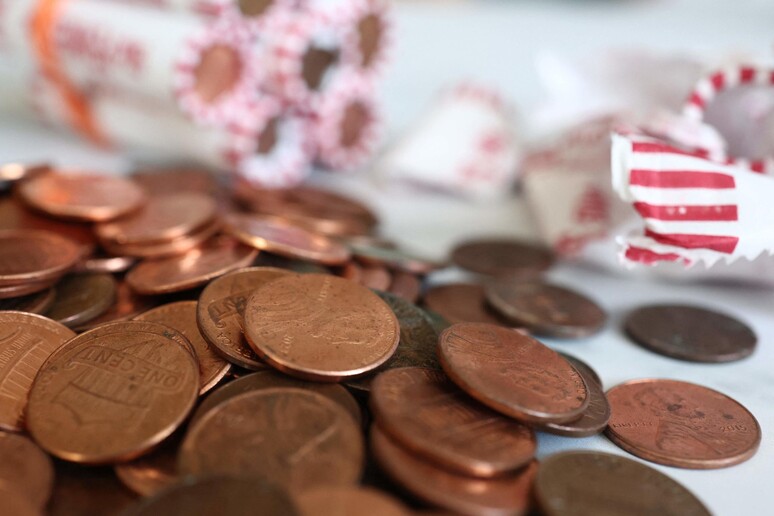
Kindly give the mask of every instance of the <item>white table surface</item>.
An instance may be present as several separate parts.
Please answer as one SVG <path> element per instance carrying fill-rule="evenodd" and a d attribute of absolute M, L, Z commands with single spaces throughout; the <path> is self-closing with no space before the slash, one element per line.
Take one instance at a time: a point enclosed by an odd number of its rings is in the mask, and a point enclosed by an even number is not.
<path fill-rule="evenodd" d="M 704 1 L 640 1 L 624 2 L 515 1 L 464 3 L 428 1 L 416 4 L 405 1 L 396 3 L 397 43 L 395 62 L 384 83 L 384 101 L 391 135 L 406 127 L 440 88 L 461 79 L 470 77 L 499 88 L 527 112 L 540 100 L 540 87 L 531 67 L 535 53 L 549 49 L 570 57 L 584 57 L 613 46 L 697 53 L 703 55 L 738 51 L 769 55 L 774 47 L 774 3 L 768 0 Z M 763 429 L 763 442 L 757 455 L 747 462 L 724 470 L 696 471 L 654 466 L 689 487 L 715 514 L 772 514 L 768 489 L 774 477 L 774 446 L 770 435 L 774 428 L 774 293 L 770 289 L 727 285 L 690 285 L 627 279 L 573 265 L 559 265 L 548 274 L 552 279 L 592 295 L 611 315 L 605 330 L 592 338 L 574 341 L 546 340 L 551 346 L 578 356 L 596 368 L 607 387 L 635 378 L 658 377 L 693 381 L 721 391 L 740 401 L 756 415 Z M 312 181 L 349 192 L 370 202 L 382 216 L 382 233 L 427 256 L 443 256 L 455 241 L 470 235 L 493 234 L 533 237 L 535 231 L 521 199 L 477 205 L 431 193 L 412 191 L 385 185 L 363 172 L 349 177 L 318 173 Z M 752 358 L 726 365 L 702 365 L 677 361 L 645 351 L 629 342 L 619 330 L 625 312 L 647 302 L 689 301 L 712 306 L 739 316 L 753 327 L 759 336 L 759 347 Z M 33 124 L 0 118 L 0 161 L 46 159 L 62 165 L 79 165 L 120 173 L 132 167 L 128 155 L 97 150 L 68 136 L 52 133 Z M 538 457 L 562 450 L 592 449 L 625 454 L 602 436 L 579 439 L 540 435 Z M 440 273 L 435 282 L 459 277 L 458 271 Z"/>

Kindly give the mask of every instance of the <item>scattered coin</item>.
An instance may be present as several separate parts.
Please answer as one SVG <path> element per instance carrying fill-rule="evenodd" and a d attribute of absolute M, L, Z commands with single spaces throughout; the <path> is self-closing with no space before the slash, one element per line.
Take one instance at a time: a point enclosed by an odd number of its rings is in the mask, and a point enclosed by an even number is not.
<path fill-rule="evenodd" d="M 81 248 L 72 241 L 49 232 L 43 231 L 21 230 L 0 230 L 0 286 L 6 286 L 42 282 L 48 280 L 57 279 L 74 266 L 81 256 Z"/>
<path fill-rule="evenodd" d="M 381 265 L 367 265 L 362 267 L 362 274 L 360 283 L 366 287 L 375 290 L 384 291 L 388 290 L 392 282 L 392 276 L 389 270 L 385 267 Z"/>
<path fill-rule="evenodd" d="M 0 299 L 8 299 L 15 298 L 51 289 L 57 282 L 59 278 L 54 278 L 48 280 L 29 282 L 22 284 L 6 286 L 0 287 Z"/>
<path fill-rule="evenodd" d="M 79 245 L 82 256 L 88 256 L 93 251 L 95 244 L 95 236 L 90 225 L 83 223 L 64 222 L 51 217 L 41 215 L 22 204 L 14 197 L 0 198 L 0 229 L 8 230 L 27 230 L 44 231 L 55 234 L 72 241 Z"/>
<path fill-rule="evenodd" d="M 132 459 L 148 451 L 172 433 L 183 421 L 193 406 L 198 392 L 198 366 L 188 350 L 185 338 L 173 329 L 154 323 L 131 321 L 108 324 L 84 333 L 72 339 L 49 359 L 40 370 L 31 389 L 27 411 L 27 427 L 34 439 L 52 455 L 70 461 L 91 464 L 101 464 Z"/>
<path fill-rule="evenodd" d="M 518 240 L 508 239 L 484 239 L 465 242 L 456 246 L 452 252 L 452 262 L 459 267 L 474 272 L 490 276 L 534 277 L 545 271 L 553 264 L 554 258 L 552 253 L 546 248 Z"/>
<path fill-rule="evenodd" d="M 48 311 L 46 315 L 50 318 L 72 328 L 78 327 L 99 316 L 106 312 L 115 303 L 117 285 L 112 275 L 104 273 L 98 274 L 73 274 L 67 276 L 56 285 L 56 297 L 53 304 Z"/>
<path fill-rule="evenodd" d="M 44 513 L 34 505 L 30 500 L 26 498 L 24 494 L 5 487 L 0 484 L 0 498 L 2 501 L 2 512 L 10 516 L 40 516 Z"/>
<path fill-rule="evenodd" d="M 155 449 L 149 453 L 131 461 L 119 463 L 114 466 L 115 474 L 122 483 L 134 492 L 142 496 L 148 496 L 153 495 L 176 484 L 180 479 L 177 470 L 177 451 L 182 439 L 182 432 L 178 431 L 163 442 Z"/>
<path fill-rule="evenodd" d="M 0 432 L 0 485 L 0 489 L 4 489 L 21 494 L 35 507 L 42 510 L 51 494 L 54 478 L 54 473 L 52 461 L 34 442 L 22 435 Z M 4 505 L 0 511 L 7 510 Z"/>
<path fill-rule="evenodd" d="M 557 353 L 533 338 L 503 327 L 477 323 L 461 323 L 452 326 L 443 332 L 439 338 L 438 351 L 443 369 L 456 384 L 476 399 L 497 411 L 523 421 L 542 424 L 549 423 L 560 423 L 578 419 L 588 406 L 589 402 L 587 388 L 583 379 L 573 367 Z"/>
<path fill-rule="evenodd" d="M 388 291 L 391 293 L 401 297 L 412 303 L 416 303 L 420 296 L 422 286 L 421 281 L 417 275 L 401 271 L 395 271 L 392 275 L 392 279 Z"/>
<path fill-rule="evenodd" d="M 377 368 L 391 357 L 397 348 L 400 332 L 398 320 L 388 305 L 371 291 L 350 281 L 328 275 L 309 274 L 289 276 L 276 279 L 259 289 L 249 298 L 245 312 L 245 334 L 252 349 L 268 363 L 288 374 L 307 379 L 322 381 L 336 381 L 346 377 L 356 376 Z"/>
<path fill-rule="evenodd" d="M 413 255 L 399 249 L 386 248 L 366 245 L 358 243 L 350 243 L 349 247 L 355 259 L 366 265 L 382 265 L 392 269 L 417 274 L 426 274 L 443 267 L 445 264 L 433 261 Z"/>
<path fill-rule="evenodd" d="M 606 434 L 616 445 L 643 459 L 665 465 L 693 469 L 708 469 L 728 467 L 746 461 L 754 455 L 760 443 L 761 431 L 757 420 L 745 407 L 722 393 L 692 383 L 661 379 L 644 379 L 626 382 L 610 389 L 607 396 L 612 408 L 612 414 Z"/>
<path fill-rule="evenodd" d="M 54 301 L 56 290 L 53 288 L 48 288 L 50 289 L 19 297 L 13 297 L 4 299 L 0 299 L 0 311 L 16 311 L 40 314 L 44 314 Z"/>
<path fill-rule="evenodd" d="M 131 180 L 140 185 L 148 196 L 161 196 L 183 192 L 189 192 L 207 194 L 213 197 L 218 197 L 223 189 L 219 183 L 216 175 L 209 171 L 184 165 L 175 167 L 144 168 L 133 172 L 130 176 Z"/>
<path fill-rule="evenodd" d="M 435 463 L 461 474 L 479 477 L 491 477 L 515 470 L 527 464 L 534 456 L 536 445 L 535 434 L 529 427 L 499 414 L 477 403 L 456 387 L 442 372 L 415 367 L 386 370 L 374 380 L 370 398 L 370 405 L 380 427 L 402 446 Z"/>
<path fill-rule="evenodd" d="M 399 501 L 376 489 L 357 487 L 338 487 L 334 488 L 326 487 L 305 491 L 295 497 L 301 516 L 360 516 L 364 514 L 371 516 L 408 516 L 413 513 Z"/>
<path fill-rule="evenodd" d="M 56 473 L 53 493 L 48 506 L 50 516 L 73 516 L 114 515 L 119 514 L 136 499 L 136 495 L 122 485 L 115 476 L 112 468 L 90 466 L 86 467 L 63 461 L 57 461 L 55 465 Z"/>
<path fill-rule="evenodd" d="M 499 281 L 490 283 L 486 289 L 486 298 L 498 312 L 515 323 L 524 326 L 533 334 L 562 338 L 577 338 L 589 336 L 599 331 L 606 321 L 606 314 L 594 301 L 572 290 L 547 283 L 539 282 Z"/>
<path fill-rule="evenodd" d="M 710 512 L 691 492 L 671 478 L 639 462 L 619 456 L 606 453 L 585 451 L 570 451 L 552 455 L 541 461 L 535 480 L 535 495 L 541 510 L 547 516 L 617 516 L 625 514 L 654 514 L 674 516 L 710 516 Z"/>
<path fill-rule="evenodd" d="M 424 304 L 452 324 L 465 322 L 495 324 L 504 323 L 486 306 L 484 288 L 479 285 L 471 284 L 455 283 L 432 287 L 424 294 Z"/>
<path fill-rule="evenodd" d="M 139 314 L 148 310 L 154 306 L 155 302 L 153 298 L 136 294 L 128 285 L 124 280 L 117 283 L 115 301 L 108 310 L 101 315 L 75 328 L 76 331 L 81 332 L 89 330 L 108 323 L 128 320 Z"/>
<path fill-rule="evenodd" d="M 739 320 L 719 312 L 699 307 L 682 305 L 652 305 L 636 309 L 628 315 L 624 324 L 626 333 L 638 344 L 656 353 L 683 360 L 712 363 L 736 361 L 751 355 L 755 350 L 757 338 L 753 330 Z"/>
<path fill-rule="evenodd" d="M 133 243 L 121 244 L 112 241 L 104 240 L 100 243 L 107 252 L 116 255 L 143 258 L 157 258 L 181 255 L 200 246 L 217 234 L 221 227 L 221 220 L 215 219 L 209 223 L 192 233 L 169 240 L 137 244 Z"/>

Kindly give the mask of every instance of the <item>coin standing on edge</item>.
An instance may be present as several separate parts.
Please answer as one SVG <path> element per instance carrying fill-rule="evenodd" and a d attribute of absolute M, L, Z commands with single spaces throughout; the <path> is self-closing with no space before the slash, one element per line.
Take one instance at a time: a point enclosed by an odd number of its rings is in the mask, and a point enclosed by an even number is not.
<path fill-rule="evenodd" d="M 335 488 L 325 487 L 304 491 L 295 497 L 301 516 L 357 516 L 361 515 L 376 516 L 409 516 L 413 513 L 398 500 L 391 497 L 382 491 L 366 487 L 339 487 Z"/>
<path fill-rule="evenodd" d="M 0 432 L 0 489 L 4 488 L 21 494 L 37 508 L 42 509 L 51 495 L 54 479 L 54 471 L 51 459 L 33 441 L 22 435 Z"/>
<path fill-rule="evenodd" d="M 546 270 L 553 264 L 554 256 L 547 248 L 522 241 L 511 239 L 477 239 L 458 244 L 452 251 L 451 259 L 454 264 L 463 269 L 477 273 L 492 276 L 534 277 L 540 274 Z"/>

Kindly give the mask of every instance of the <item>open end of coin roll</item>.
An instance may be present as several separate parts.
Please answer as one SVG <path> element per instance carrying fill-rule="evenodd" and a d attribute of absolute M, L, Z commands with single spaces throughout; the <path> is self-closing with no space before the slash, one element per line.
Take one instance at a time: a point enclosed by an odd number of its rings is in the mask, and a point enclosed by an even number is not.
<path fill-rule="evenodd" d="M 311 44 L 302 57 L 302 75 L 307 87 L 311 90 L 319 91 L 322 87 L 330 73 L 338 61 L 339 57 L 338 50 L 326 49 Z"/>
<path fill-rule="evenodd" d="M 269 8 L 275 3 L 273 0 L 239 0 L 238 5 L 240 12 L 247 17 L 259 17 L 266 13 Z"/>
<path fill-rule="evenodd" d="M 349 148 L 356 146 L 360 141 L 364 133 L 364 129 L 372 122 L 372 117 L 370 112 L 367 107 L 361 102 L 356 101 L 349 104 L 345 109 L 340 126 L 340 142 L 342 146 Z"/>
<path fill-rule="evenodd" d="M 233 89 L 239 81 L 243 69 L 240 54 L 233 48 L 220 44 L 215 44 L 202 51 L 199 62 L 194 71 L 194 90 L 203 101 L 210 103 L 215 101 L 222 95 Z"/>
<path fill-rule="evenodd" d="M 369 14 L 358 20 L 357 29 L 359 40 L 358 44 L 361 56 L 361 61 L 360 65 L 364 68 L 369 68 L 373 63 L 375 58 L 381 50 L 383 45 L 383 41 L 384 29 L 381 18 L 375 14 Z"/>

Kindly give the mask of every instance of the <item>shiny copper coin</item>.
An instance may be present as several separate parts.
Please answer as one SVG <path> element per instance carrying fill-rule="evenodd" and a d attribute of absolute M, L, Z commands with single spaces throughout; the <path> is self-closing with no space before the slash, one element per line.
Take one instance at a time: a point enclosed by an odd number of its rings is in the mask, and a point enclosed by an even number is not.
<path fill-rule="evenodd" d="M 420 296 L 422 285 L 421 281 L 417 275 L 401 271 L 395 271 L 392 276 L 390 285 L 387 290 L 391 293 L 403 298 L 412 303 L 416 303 Z"/>
<path fill-rule="evenodd" d="M 78 272 L 105 273 L 124 273 L 136 263 L 136 258 L 127 256 L 92 256 L 85 258 L 77 264 L 74 270 Z"/>
<path fill-rule="evenodd" d="M 352 395 L 343 386 L 336 384 L 328 384 L 317 382 L 310 382 L 297 379 L 272 370 L 267 369 L 243 376 L 220 387 L 207 396 L 194 412 L 190 424 L 193 425 L 207 413 L 223 402 L 246 392 L 264 389 L 286 387 L 310 390 L 322 395 L 337 403 L 347 411 L 359 425 L 362 424 L 362 414 L 359 405 Z"/>
<path fill-rule="evenodd" d="M 255 475 L 270 479 L 274 484 L 293 492 L 299 492 L 313 487 L 351 485 L 357 483 L 361 474 L 364 456 L 363 439 L 358 425 L 340 405 L 320 394 L 306 390 L 287 388 L 273 388 L 244 393 L 222 403 L 207 413 L 189 429 L 179 453 L 179 469 L 182 474 L 206 475 L 210 474 Z"/>
<path fill-rule="evenodd" d="M 1 230 L 0 235 L 0 286 L 18 285 L 24 283 L 33 283 L 58 278 L 74 266 L 81 256 L 81 248 L 72 241 L 49 232 L 43 231 L 17 230 Z"/>
<path fill-rule="evenodd" d="M 455 474 L 418 458 L 411 452 L 399 446 L 386 435 L 377 425 L 373 425 L 371 432 L 371 449 L 382 469 L 394 480 L 410 492 L 430 504 L 456 512 L 476 516 L 511 516 L 525 514 L 529 508 L 532 483 L 538 468 L 534 461 L 518 471 L 504 476 L 488 479 L 477 478 Z"/>
<path fill-rule="evenodd" d="M 388 305 L 371 291 L 350 281 L 329 275 L 309 274 L 279 278 L 262 287 L 249 298 L 245 311 L 245 334 L 252 349 L 262 358 L 276 368 L 298 377 L 321 381 L 336 381 L 343 378 L 362 374 L 377 368 L 391 357 L 397 348 L 400 332 L 398 320 Z"/>
<path fill-rule="evenodd" d="M 54 478 L 54 471 L 51 459 L 30 439 L 21 435 L 0 432 L 0 489 L 7 489 L 21 494 L 37 508 L 42 510 L 51 494 Z"/>
<path fill-rule="evenodd" d="M 616 455 L 606 453 L 586 451 L 571 451 L 551 455 L 542 461 L 536 477 L 534 490 L 541 512 L 547 516 L 612 516 L 642 514 L 657 514 L 667 516 L 707 516 L 711 514 L 701 501 L 683 486 L 664 474 L 639 462 Z"/>
<path fill-rule="evenodd" d="M 438 351 L 443 369 L 456 384 L 476 399 L 497 411 L 523 421 L 538 423 L 566 422 L 579 418 L 589 405 L 587 388 L 583 379 L 574 368 L 560 355 L 535 339 L 512 330 L 498 326 L 476 323 L 461 323 L 452 326 L 443 332 L 439 338 Z"/>
<path fill-rule="evenodd" d="M 687 361 L 715 363 L 735 361 L 750 356 L 755 350 L 757 338 L 752 329 L 742 322 L 728 315 L 700 307 L 681 305 L 652 305 L 636 309 L 627 316 L 624 326 L 626 333 L 638 344 L 650 350 L 663 355 Z"/>
<path fill-rule="evenodd" d="M 53 172 L 39 175 L 18 185 L 17 192 L 27 204 L 52 216 L 78 220 L 100 222 L 114 219 L 138 209 L 145 201 L 145 195 L 140 187 L 126 178 L 97 174 L 64 174 Z"/>
<path fill-rule="evenodd" d="M 202 335 L 197 324 L 197 301 L 181 301 L 156 307 L 136 317 L 135 320 L 159 323 L 172 328 L 183 334 L 187 341 L 191 343 L 199 368 L 200 395 L 205 393 L 214 387 L 229 372 L 231 364 L 223 359 L 205 339 Z"/>
<path fill-rule="evenodd" d="M 552 284 L 540 282 L 496 281 L 486 286 L 486 298 L 497 311 L 514 323 L 524 326 L 533 334 L 562 338 L 577 338 L 589 336 L 599 331 L 604 326 L 607 315 L 594 301 L 575 291 Z"/>
<path fill-rule="evenodd" d="M 0 299 L 9 299 L 40 292 L 46 290 L 50 290 L 58 282 L 59 278 L 53 278 L 42 281 L 26 282 L 21 284 L 4 286 L 0 286 Z"/>
<path fill-rule="evenodd" d="M 148 496 L 153 495 L 176 484 L 180 479 L 177 470 L 177 453 L 182 437 L 182 432 L 176 432 L 155 449 L 149 453 L 131 461 L 114 465 L 114 473 L 125 486 L 141 496 Z"/>
<path fill-rule="evenodd" d="M 126 281 L 135 292 L 147 295 L 154 295 L 182 291 L 202 285 L 213 279 L 239 268 L 250 265 L 257 255 L 257 251 L 241 244 L 230 238 L 219 238 L 210 241 L 201 247 L 190 251 L 183 255 L 143 261 L 126 274 Z"/>
<path fill-rule="evenodd" d="M 80 516 L 110 514 L 119 514 L 121 510 L 131 504 L 137 497 L 120 483 L 113 472 L 112 468 L 91 466 L 87 467 L 58 460 L 55 464 L 56 473 L 53 493 L 48 505 L 49 516 Z"/>
<path fill-rule="evenodd" d="M 58 323 L 42 316 L 26 313 L 9 311 L 0 313 L 0 394 L 0 428 L 15 431 L 21 430 L 23 426 L 23 416 L 32 384 L 37 373 L 48 357 L 70 339 L 75 337 L 75 333 Z"/>
<path fill-rule="evenodd" d="M 518 240 L 508 239 L 485 239 L 465 242 L 456 246 L 452 252 L 452 260 L 455 265 L 466 270 L 490 276 L 506 276 L 527 277 L 536 276 L 543 272 L 553 264 L 554 258 L 552 253 L 546 248 Z"/>
<path fill-rule="evenodd" d="M 486 305 L 484 289 L 481 285 L 457 283 L 431 287 L 424 295 L 424 303 L 428 308 L 437 313 L 452 324 L 467 322 L 494 324 L 502 324 L 502 320 L 497 317 Z"/>
<path fill-rule="evenodd" d="M 480 477 L 491 477 L 515 470 L 525 465 L 534 457 L 536 446 L 535 434 L 529 427 L 499 414 L 477 403 L 456 387 L 442 372 L 415 367 L 393 369 L 381 373 L 373 382 L 369 404 L 380 427 L 402 446 L 439 466 L 462 474 Z"/>
<path fill-rule="evenodd" d="M 133 321 L 112 323 L 86 332 L 71 340 L 48 360 L 40 370 L 31 390 L 27 412 L 27 426 L 34 439 L 51 454 L 68 461 L 92 464 L 108 463 L 131 459 L 146 452 L 173 432 L 183 421 L 193 406 L 198 392 L 198 366 L 186 346 L 185 338 L 173 329 L 154 323 Z"/>
<path fill-rule="evenodd" d="M 2 508 L 3 514 L 10 516 L 42 516 L 43 512 L 37 507 L 22 493 L 6 487 L 0 484 L 0 500 L 2 500 Z"/>
<path fill-rule="evenodd" d="M 226 219 L 225 231 L 247 245 L 269 252 L 292 258 L 318 262 L 323 264 L 334 265 L 345 263 L 349 259 L 350 254 L 347 248 L 341 244 L 324 236 L 315 234 L 281 220 L 246 214 L 231 214 Z"/>
<path fill-rule="evenodd" d="M 183 192 L 201 193 L 216 198 L 222 190 L 216 175 L 206 170 L 188 166 L 174 166 L 170 167 L 144 168 L 134 172 L 128 177 L 141 186 L 149 196 L 161 196 Z"/>
<path fill-rule="evenodd" d="M 120 281 L 117 285 L 115 301 L 111 307 L 101 315 L 75 328 L 79 333 L 108 323 L 128 320 L 137 315 L 148 310 L 154 306 L 155 302 L 153 298 L 138 295 L 129 287 L 125 281 Z"/>
<path fill-rule="evenodd" d="M 340 487 L 332 488 L 326 487 L 305 491 L 295 497 L 297 505 L 302 516 L 360 516 L 366 514 L 370 516 L 409 516 L 413 513 L 399 501 L 376 489 L 359 487 Z"/>
<path fill-rule="evenodd" d="M 50 318 L 72 328 L 80 326 L 106 312 L 115 303 L 117 285 L 115 280 L 111 274 L 101 273 L 103 274 L 73 274 L 67 276 L 57 284 L 55 301 L 46 314 Z"/>
<path fill-rule="evenodd" d="M 49 164 L 41 163 L 28 164 L 22 163 L 7 163 L 0 166 L 0 181 L 5 182 L 13 182 L 33 177 L 39 174 L 48 172 L 52 169 Z"/>
<path fill-rule="evenodd" d="M 19 297 L 13 297 L 5 299 L 0 299 L 0 311 L 16 311 L 43 314 L 50 307 L 54 300 L 56 291 L 53 287 L 43 291 Z"/>
<path fill-rule="evenodd" d="M 359 261 L 368 265 L 381 265 L 401 271 L 417 274 L 424 274 L 429 273 L 444 266 L 444 264 L 413 255 L 399 249 L 391 249 L 360 244 L 350 244 L 349 246 L 353 256 Z"/>
<path fill-rule="evenodd" d="M 76 223 L 60 221 L 51 217 L 42 216 L 26 207 L 14 198 L 0 199 L 0 229 L 7 230 L 40 230 L 50 232 L 73 241 L 81 247 L 82 256 L 86 256 L 91 253 L 95 245 L 95 239 L 91 226 L 84 223 Z"/>
<path fill-rule="evenodd" d="M 755 454 L 761 439 L 761 429 L 755 417 L 744 407 L 736 401 L 721 393 L 699 385 L 674 380 L 656 379 L 644 379 L 626 382 L 609 390 L 607 396 L 612 408 L 612 413 L 606 434 L 616 445 L 643 459 L 665 465 L 693 469 L 710 469 L 727 467 L 746 461 Z"/>
<path fill-rule="evenodd" d="M 288 271 L 267 267 L 243 268 L 216 279 L 208 284 L 200 295 L 197 311 L 198 326 L 209 343 L 227 360 L 246 369 L 261 369 L 266 367 L 265 363 L 254 353 L 247 343 L 243 333 L 244 313 L 248 298 L 256 290 L 274 279 L 292 274 Z"/>
<path fill-rule="evenodd" d="M 210 222 L 189 235 L 185 235 L 171 240 L 138 244 L 134 243 L 120 244 L 110 241 L 102 241 L 103 248 L 111 254 L 142 258 L 155 258 L 180 255 L 185 253 L 201 245 L 216 234 L 221 228 L 221 223 L 219 219 L 215 219 Z"/>

